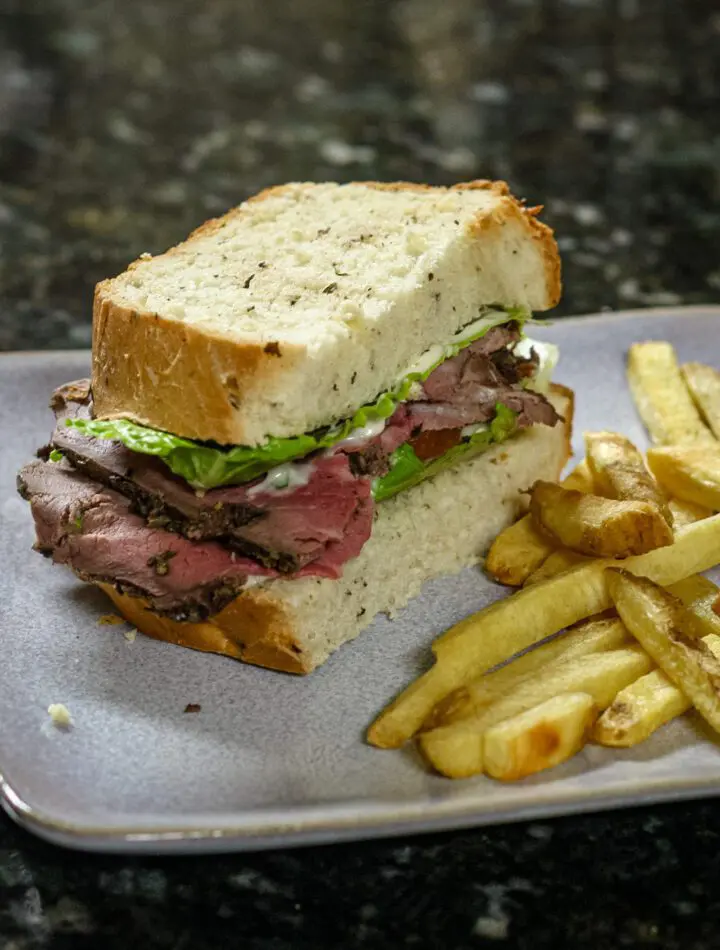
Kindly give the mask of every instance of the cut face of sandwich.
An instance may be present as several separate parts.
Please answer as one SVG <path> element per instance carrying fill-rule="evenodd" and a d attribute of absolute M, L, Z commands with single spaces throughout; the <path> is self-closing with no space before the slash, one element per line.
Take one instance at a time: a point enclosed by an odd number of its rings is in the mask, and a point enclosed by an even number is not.
<path fill-rule="evenodd" d="M 370 539 L 377 507 L 533 428 L 557 429 L 563 418 L 547 394 L 558 351 L 551 345 L 533 342 L 524 332 L 533 306 L 541 310 L 557 299 L 557 252 L 550 233 L 499 184 L 479 183 L 456 189 L 393 188 L 369 185 L 294 185 L 242 206 L 162 257 L 138 262 L 123 276 L 98 287 L 94 324 L 93 378 L 61 386 L 51 400 L 57 423 L 49 446 L 19 474 L 19 491 L 31 502 L 39 550 L 87 580 L 141 600 L 154 615 L 191 626 L 219 614 L 244 591 L 282 578 L 338 580 Z M 313 246 L 318 261 L 345 261 L 330 274 L 313 272 Z M 303 320 L 283 297 L 303 299 Z M 358 311 L 361 294 L 375 302 Z"/>

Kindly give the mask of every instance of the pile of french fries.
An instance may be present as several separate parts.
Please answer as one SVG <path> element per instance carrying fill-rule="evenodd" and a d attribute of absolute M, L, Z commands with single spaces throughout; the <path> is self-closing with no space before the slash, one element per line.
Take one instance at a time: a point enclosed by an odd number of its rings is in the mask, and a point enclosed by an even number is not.
<path fill-rule="evenodd" d="M 645 458 L 629 440 L 614 432 L 585 433 L 586 458 L 560 485 L 537 481 L 531 490 L 529 513 L 495 538 L 484 568 L 496 581 L 522 589 L 445 631 L 433 644 L 434 665 L 384 710 L 367 732 L 371 745 L 395 749 L 413 738 L 426 762 L 440 774 L 456 779 L 481 773 L 509 782 L 564 762 L 590 741 L 606 746 L 629 747 L 643 741 L 664 724 L 693 707 L 720 733 L 720 603 L 718 587 L 701 574 L 720 562 L 720 432 L 720 372 L 697 362 L 680 366 L 671 344 L 647 341 L 631 347 L 627 369 L 632 394 L 653 443 Z"/>

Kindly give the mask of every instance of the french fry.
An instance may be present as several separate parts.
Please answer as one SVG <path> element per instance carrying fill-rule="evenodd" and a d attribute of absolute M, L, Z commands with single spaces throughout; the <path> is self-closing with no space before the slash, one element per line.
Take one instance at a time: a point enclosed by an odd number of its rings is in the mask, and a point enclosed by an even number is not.
<path fill-rule="evenodd" d="M 368 742 L 383 748 L 397 748 L 416 733 L 434 706 L 450 692 L 525 649 L 579 621 L 608 609 L 612 604 L 605 582 L 604 569 L 614 562 L 593 561 L 520 591 L 463 620 L 437 638 L 433 646 L 437 659 L 435 666 L 408 687 L 381 713 L 369 729 Z M 625 570 L 644 575 L 665 586 L 708 569 L 720 561 L 720 516 L 714 516 L 689 526 L 680 532 L 674 544 L 622 562 Z"/>
<path fill-rule="evenodd" d="M 701 505 L 716 511 L 720 509 L 720 443 L 716 442 L 712 445 L 692 446 L 669 446 L 651 449 L 647 453 L 648 463 L 656 478 L 670 494 L 695 504 Z"/>
<path fill-rule="evenodd" d="M 483 737 L 483 755 L 484 771 L 493 778 L 504 781 L 514 781 L 555 766 L 567 760 L 583 747 L 598 714 L 592 696 L 587 693 L 565 693 L 554 697 L 487 730 Z"/>
<path fill-rule="evenodd" d="M 425 731 L 455 722 L 475 714 L 507 693 L 521 682 L 535 675 L 543 675 L 550 665 L 580 656 L 617 649 L 627 642 L 629 636 L 619 618 L 590 619 L 552 640 L 526 653 L 497 670 L 486 674 L 449 694 L 435 707 L 423 726 Z"/>
<path fill-rule="evenodd" d="M 613 701 L 596 722 L 592 734 L 593 741 L 605 746 L 628 748 L 634 746 L 645 740 L 661 726 L 687 711 L 692 705 L 685 693 L 680 689 L 660 670 L 656 669 L 637 680 L 619 692 Z M 716 657 L 720 659 L 720 636 L 710 634 L 701 639 Z"/>
<path fill-rule="evenodd" d="M 716 732 L 720 732 L 720 661 L 698 634 L 699 626 L 692 613 L 674 596 L 646 578 L 634 576 L 624 570 L 615 568 L 607 571 L 607 585 L 619 613 L 627 627 L 670 680 L 689 698 L 692 704 Z"/>
<path fill-rule="evenodd" d="M 681 528 L 687 525 L 711 516 L 714 512 L 709 508 L 679 499 L 675 498 L 670 498 L 668 504 L 671 513 L 674 529 L 676 532 Z"/>
<path fill-rule="evenodd" d="M 676 597 L 680 599 L 691 612 L 702 629 L 703 635 L 713 635 L 720 636 L 720 618 L 715 611 L 714 606 L 718 596 L 718 587 L 712 581 L 700 574 L 696 574 L 669 586 L 668 590 Z"/>
<path fill-rule="evenodd" d="M 555 576 L 580 564 L 585 563 L 590 559 L 586 556 L 565 548 L 561 548 L 553 552 L 536 571 L 527 578 L 523 586 L 530 586 Z"/>
<path fill-rule="evenodd" d="M 614 432 L 585 432 L 586 459 L 592 473 L 597 493 L 613 499 L 645 501 L 656 505 L 667 523 L 672 526 L 672 516 L 665 497 L 658 485 L 646 466 L 642 455 L 629 439 Z"/>
<path fill-rule="evenodd" d="M 526 515 L 498 535 L 491 547 L 485 561 L 485 570 L 491 577 L 500 583 L 511 586 L 520 586 L 530 574 L 534 572 L 552 552 L 556 548 L 549 540 L 541 535 L 534 526 L 529 515 Z M 592 478 L 585 462 L 581 462 L 563 481 L 563 485 L 576 490 L 589 492 L 593 490 Z"/>
<path fill-rule="evenodd" d="M 646 553 L 656 548 L 673 543 L 673 532 L 657 505 L 644 501 L 610 499 L 591 494 L 583 494 L 549 482 L 537 481 L 532 488 L 530 513 L 536 526 L 557 544 L 588 556 L 619 558 Z"/>
<path fill-rule="evenodd" d="M 720 439 L 720 373 L 715 369 L 702 363 L 692 362 L 684 364 L 681 368 L 682 374 L 689 391 L 701 415 L 712 431 L 716 438 Z"/>
<path fill-rule="evenodd" d="M 534 525 L 529 515 L 525 515 L 498 535 L 491 546 L 484 564 L 485 570 L 495 581 L 510 586 L 520 586 L 526 578 L 536 570 L 555 549 L 555 545 L 549 540 L 541 535 Z"/>
<path fill-rule="evenodd" d="M 619 692 L 611 704 L 600 716 L 594 726 L 591 738 L 595 742 L 606 747 L 630 748 L 646 740 L 661 726 L 685 712 L 692 706 L 684 693 L 673 684 L 662 671 L 656 669 L 640 678 Z"/>
<path fill-rule="evenodd" d="M 521 682 L 514 690 L 473 717 L 423 733 L 418 738 L 418 746 L 423 756 L 437 772 L 452 778 L 468 777 L 482 772 L 484 767 L 483 738 L 489 728 L 562 693 L 571 692 L 582 692 L 590 694 L 596 707 L 603 709 L 609 705 L 619 690 L 651 669 L 652 661 L 642 648 L 634 646 L 602 653 L 579 657 L 556 664 L 541 677 Z"/>
<path fill-rule="evenodd" d="M 685 712 L 692 705 L 686 695 L 673 684 L 661 670 L 655 670 L 623 689 L 599 719 L 593 731 L 593 739 L 603 745 L 618 747 L 631 747 L 646 739 L 663 724 Z M 713 582 L 701 575 L 693 575 L 667 588 L 671 594 L 679 598 L 693 615 L 699 626 L 698 632 L 705 632 L 703 640 L 716 656 L 720 656 L 720 618 L 712 611 L 712 604 L 719 590 Z"/>
<path fill-rule="evenodd" d="M 653 442 L 659 445 L 695 443 L 709 443 L 713 441 L 713 436 L 703 422 L 688 392 L 681 374 L 674 349 L 670 343 L 661 341 L 649 341 L 634 344 L 630 347 L 627 366 L 627 377 L 636 406 Z"/>

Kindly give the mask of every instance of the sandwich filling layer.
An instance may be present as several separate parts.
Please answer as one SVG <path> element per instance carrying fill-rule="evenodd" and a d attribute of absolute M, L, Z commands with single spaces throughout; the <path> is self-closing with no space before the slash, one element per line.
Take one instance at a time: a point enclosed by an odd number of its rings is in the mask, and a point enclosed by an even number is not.
<path fill-rule="evenodd" d="M 522 321 L 496 309 L 465 329 L 445 347 L 434 348 L 390 390 L 345 422 L 291 439 L 272 439 L 257 447 L 227 447 L 193 442 L 125 421 L 107 422 L 93 419 L 91 391 L 87 380 L 61 387 L 52 398 L 57 423 L 50 445 L 19 475 L 19 490 L 32 504 L 39 551 L 72 568 L 82 579 L 112 583 L 121 591 L 145 598 L 154 610 L 178 620 L 199 621 L 222 609 L 254 577 L 297 576 L 340 577 L 343 565 L 358 554 L 371 534 L 374 505 L 534 424 L 556 425 L 560 418 L 543 393 L 555 354 L 522 338 Z"/>

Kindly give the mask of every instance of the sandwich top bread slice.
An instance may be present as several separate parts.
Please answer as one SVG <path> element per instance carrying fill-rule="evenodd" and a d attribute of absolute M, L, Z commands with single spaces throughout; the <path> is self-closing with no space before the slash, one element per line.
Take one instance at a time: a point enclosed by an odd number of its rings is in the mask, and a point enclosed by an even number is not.
<path fill-rule="evenodd" d="M 536 477 L 556 477 L 567 451 L 568 395 L 548 392 L 556 348 L 531 341 L 523 331 L 532 311 L 553 305 L 559 293 L 559 264 L 553 234 L 500 183 L 476 182 L 447 189 L 398 184 L 290 185 L 268 191 L 197 231 L 188 241 L 158 258 L 142 259 L 121 276 L 98 286 L 94 317 L 92 378 L 61 386 L 51 397 L 57 423 L 50 444 L 19 475 L 19 490 L 32 504 L 38 550 L 106 589 L 140 628 L 172 640 L 296 672 L 307 672 L 382 611 L 404 603 L 422 580 L 477 559 L 493 534 L 520 505 L 519 493 Z M 335 606 L 348 576 L 352 583 L 339 612 Z M 378 571 L 376 557 L 398 569 Z M 416 536 L 427 529 L 430 544 Z"/>
<path fill-rule="evenodd" d="M 297 436 L 345 418 L 393 387 L 404 371 L 433 347 L 443 346 L 491 305 L 541 311 L 556 305 L 560 294 L 560 265 L 553 233 L 500 182 L 477 181 L 446 189 L 404 184 L 292 184 L 270 189 L 196 231 L 187 241 L 157 257 L 143 256 L 123 274 L 98 286 L 95 298 L 92 377 L 95 413 L 101 419 L 125 418 L 181 436 L 226 444 L 259 445 L 271 437 Z"/>

